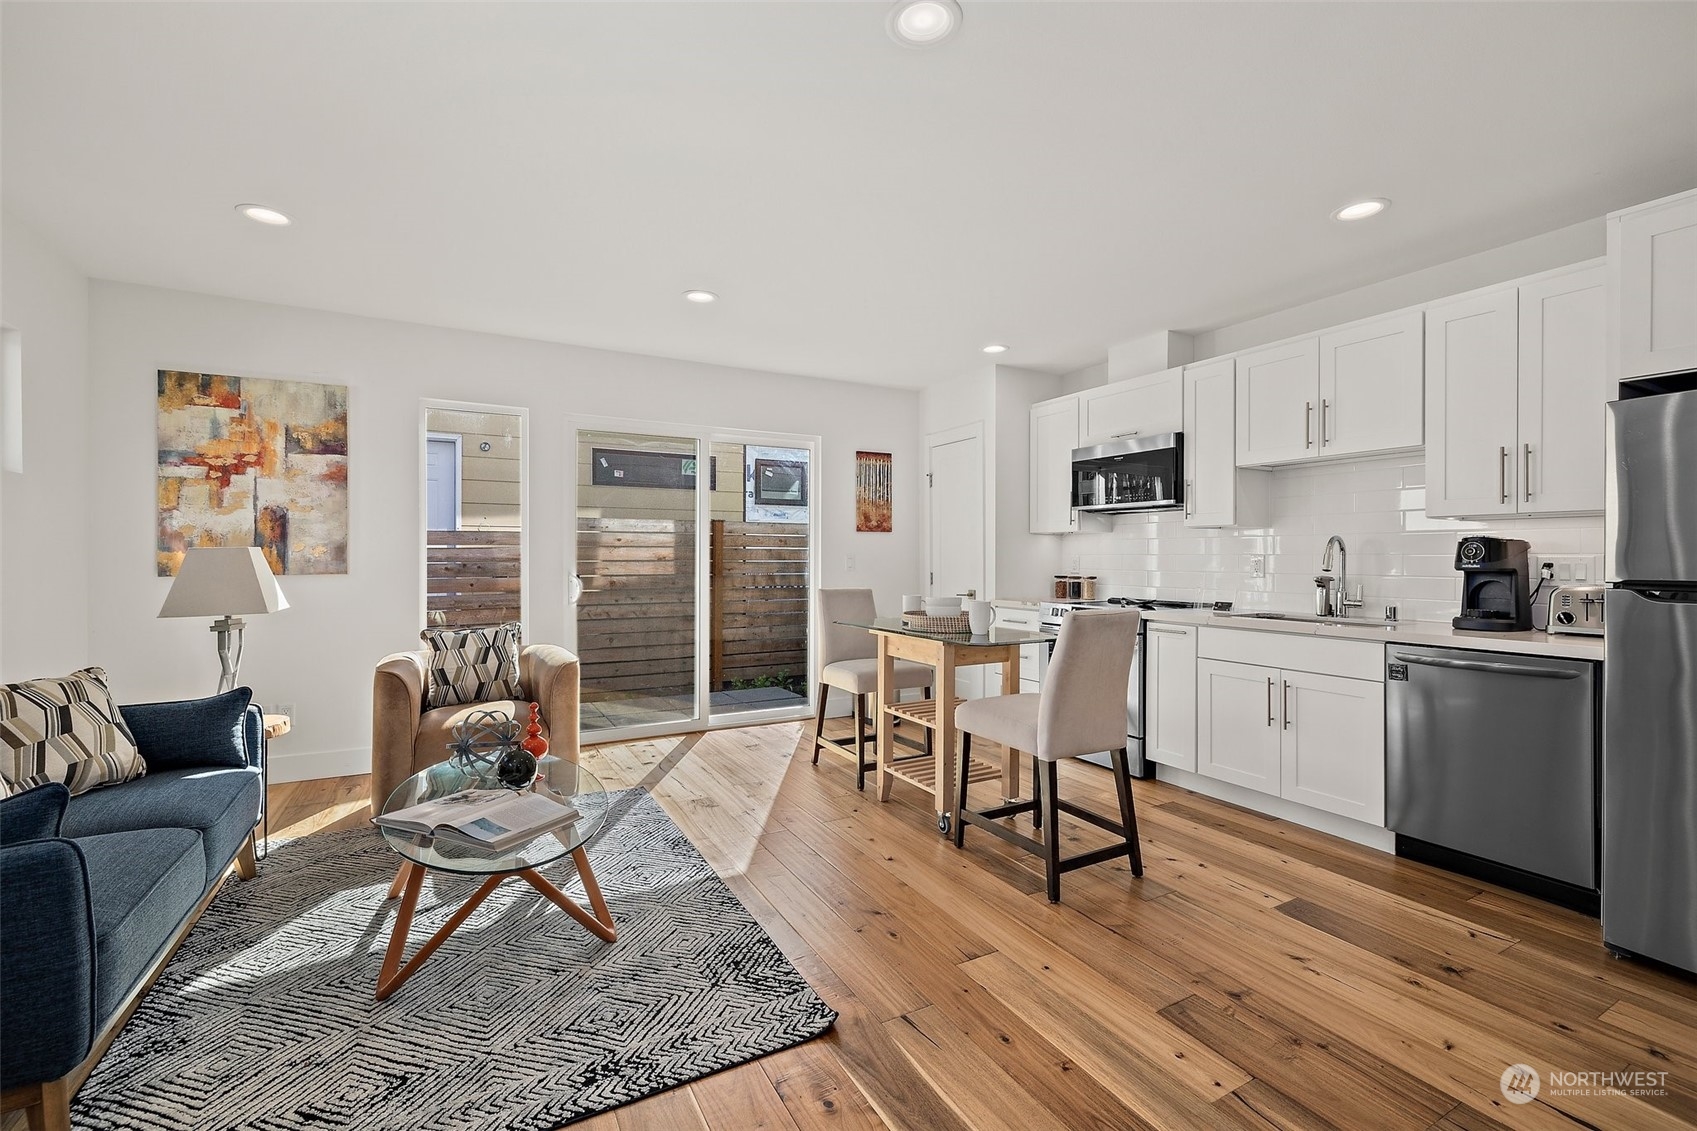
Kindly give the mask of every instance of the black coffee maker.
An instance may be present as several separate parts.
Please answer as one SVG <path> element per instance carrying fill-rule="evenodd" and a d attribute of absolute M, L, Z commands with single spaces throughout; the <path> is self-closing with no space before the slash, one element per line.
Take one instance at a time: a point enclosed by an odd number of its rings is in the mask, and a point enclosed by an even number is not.
<path fill-rule="evenodd" d="M 1461 614 L 1451 621 L 1456 629 L 1483 631 L 1528 631 L 1532 628 L 1528 561 L 1529 543 L 1523 540 L 1478 536 L 1460 540 L 1454 566 L 1463 575 Z"/>

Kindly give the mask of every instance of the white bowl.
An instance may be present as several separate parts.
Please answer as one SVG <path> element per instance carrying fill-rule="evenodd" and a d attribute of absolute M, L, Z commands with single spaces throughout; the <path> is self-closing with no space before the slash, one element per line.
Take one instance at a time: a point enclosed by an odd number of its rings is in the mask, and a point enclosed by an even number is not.
<path fill-rule="evenodd" d="M 949 598 L 931 598 L 927 597 L 924 603 L 925 614 L 930 617 L 955 616 L 959 615 L 961 608 L 961 599 L 957 597 Z"/>

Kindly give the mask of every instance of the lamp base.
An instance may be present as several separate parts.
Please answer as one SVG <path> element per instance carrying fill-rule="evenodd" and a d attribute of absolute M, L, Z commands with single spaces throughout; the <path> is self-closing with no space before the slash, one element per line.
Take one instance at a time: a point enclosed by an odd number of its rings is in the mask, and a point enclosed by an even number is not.
<path fill-rule="evenodd" d="M 216 634 L 216 642 L 221 668 L 218 690 L 220 694 L 233 690 L 237 685 L 239 666 L 242 654 L 245 623 L 242 618 L 226 616 L 214 621 L 209 629 Z"/>

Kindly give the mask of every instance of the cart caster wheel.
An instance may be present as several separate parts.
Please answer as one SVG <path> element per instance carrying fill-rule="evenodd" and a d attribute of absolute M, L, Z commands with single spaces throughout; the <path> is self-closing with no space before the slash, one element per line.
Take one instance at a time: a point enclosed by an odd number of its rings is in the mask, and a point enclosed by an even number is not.
<path fill-rule="evenodd" d="M 944 835 L 948 835 L 951 829 L 951 815 L 947 813 L 939 815 L 937 822 L 937 826 L 940 833 Z"/>

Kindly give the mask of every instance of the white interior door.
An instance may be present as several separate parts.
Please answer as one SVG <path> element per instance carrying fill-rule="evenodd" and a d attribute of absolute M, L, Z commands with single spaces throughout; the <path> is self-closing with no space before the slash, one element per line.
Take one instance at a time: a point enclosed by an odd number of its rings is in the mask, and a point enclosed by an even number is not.
<path fill-rule="evenodd" d="M 950 596 L 974 590 L 981 598 L 986 594 L 983 439 L 976 426 L 937 435 L 928 438 L 927 466 L 928 482 L 929 595 Z M 958 670 L 955 690 L 961 696 L 974 697 L 983 693 L 983 668 L 973 667 Z"/>
<path fill-rule="evenodd" d="M 428 435 L 427 440 L 427 521 L 429 530 L 460 530 L 461 439 L 456 435 Z"/>

